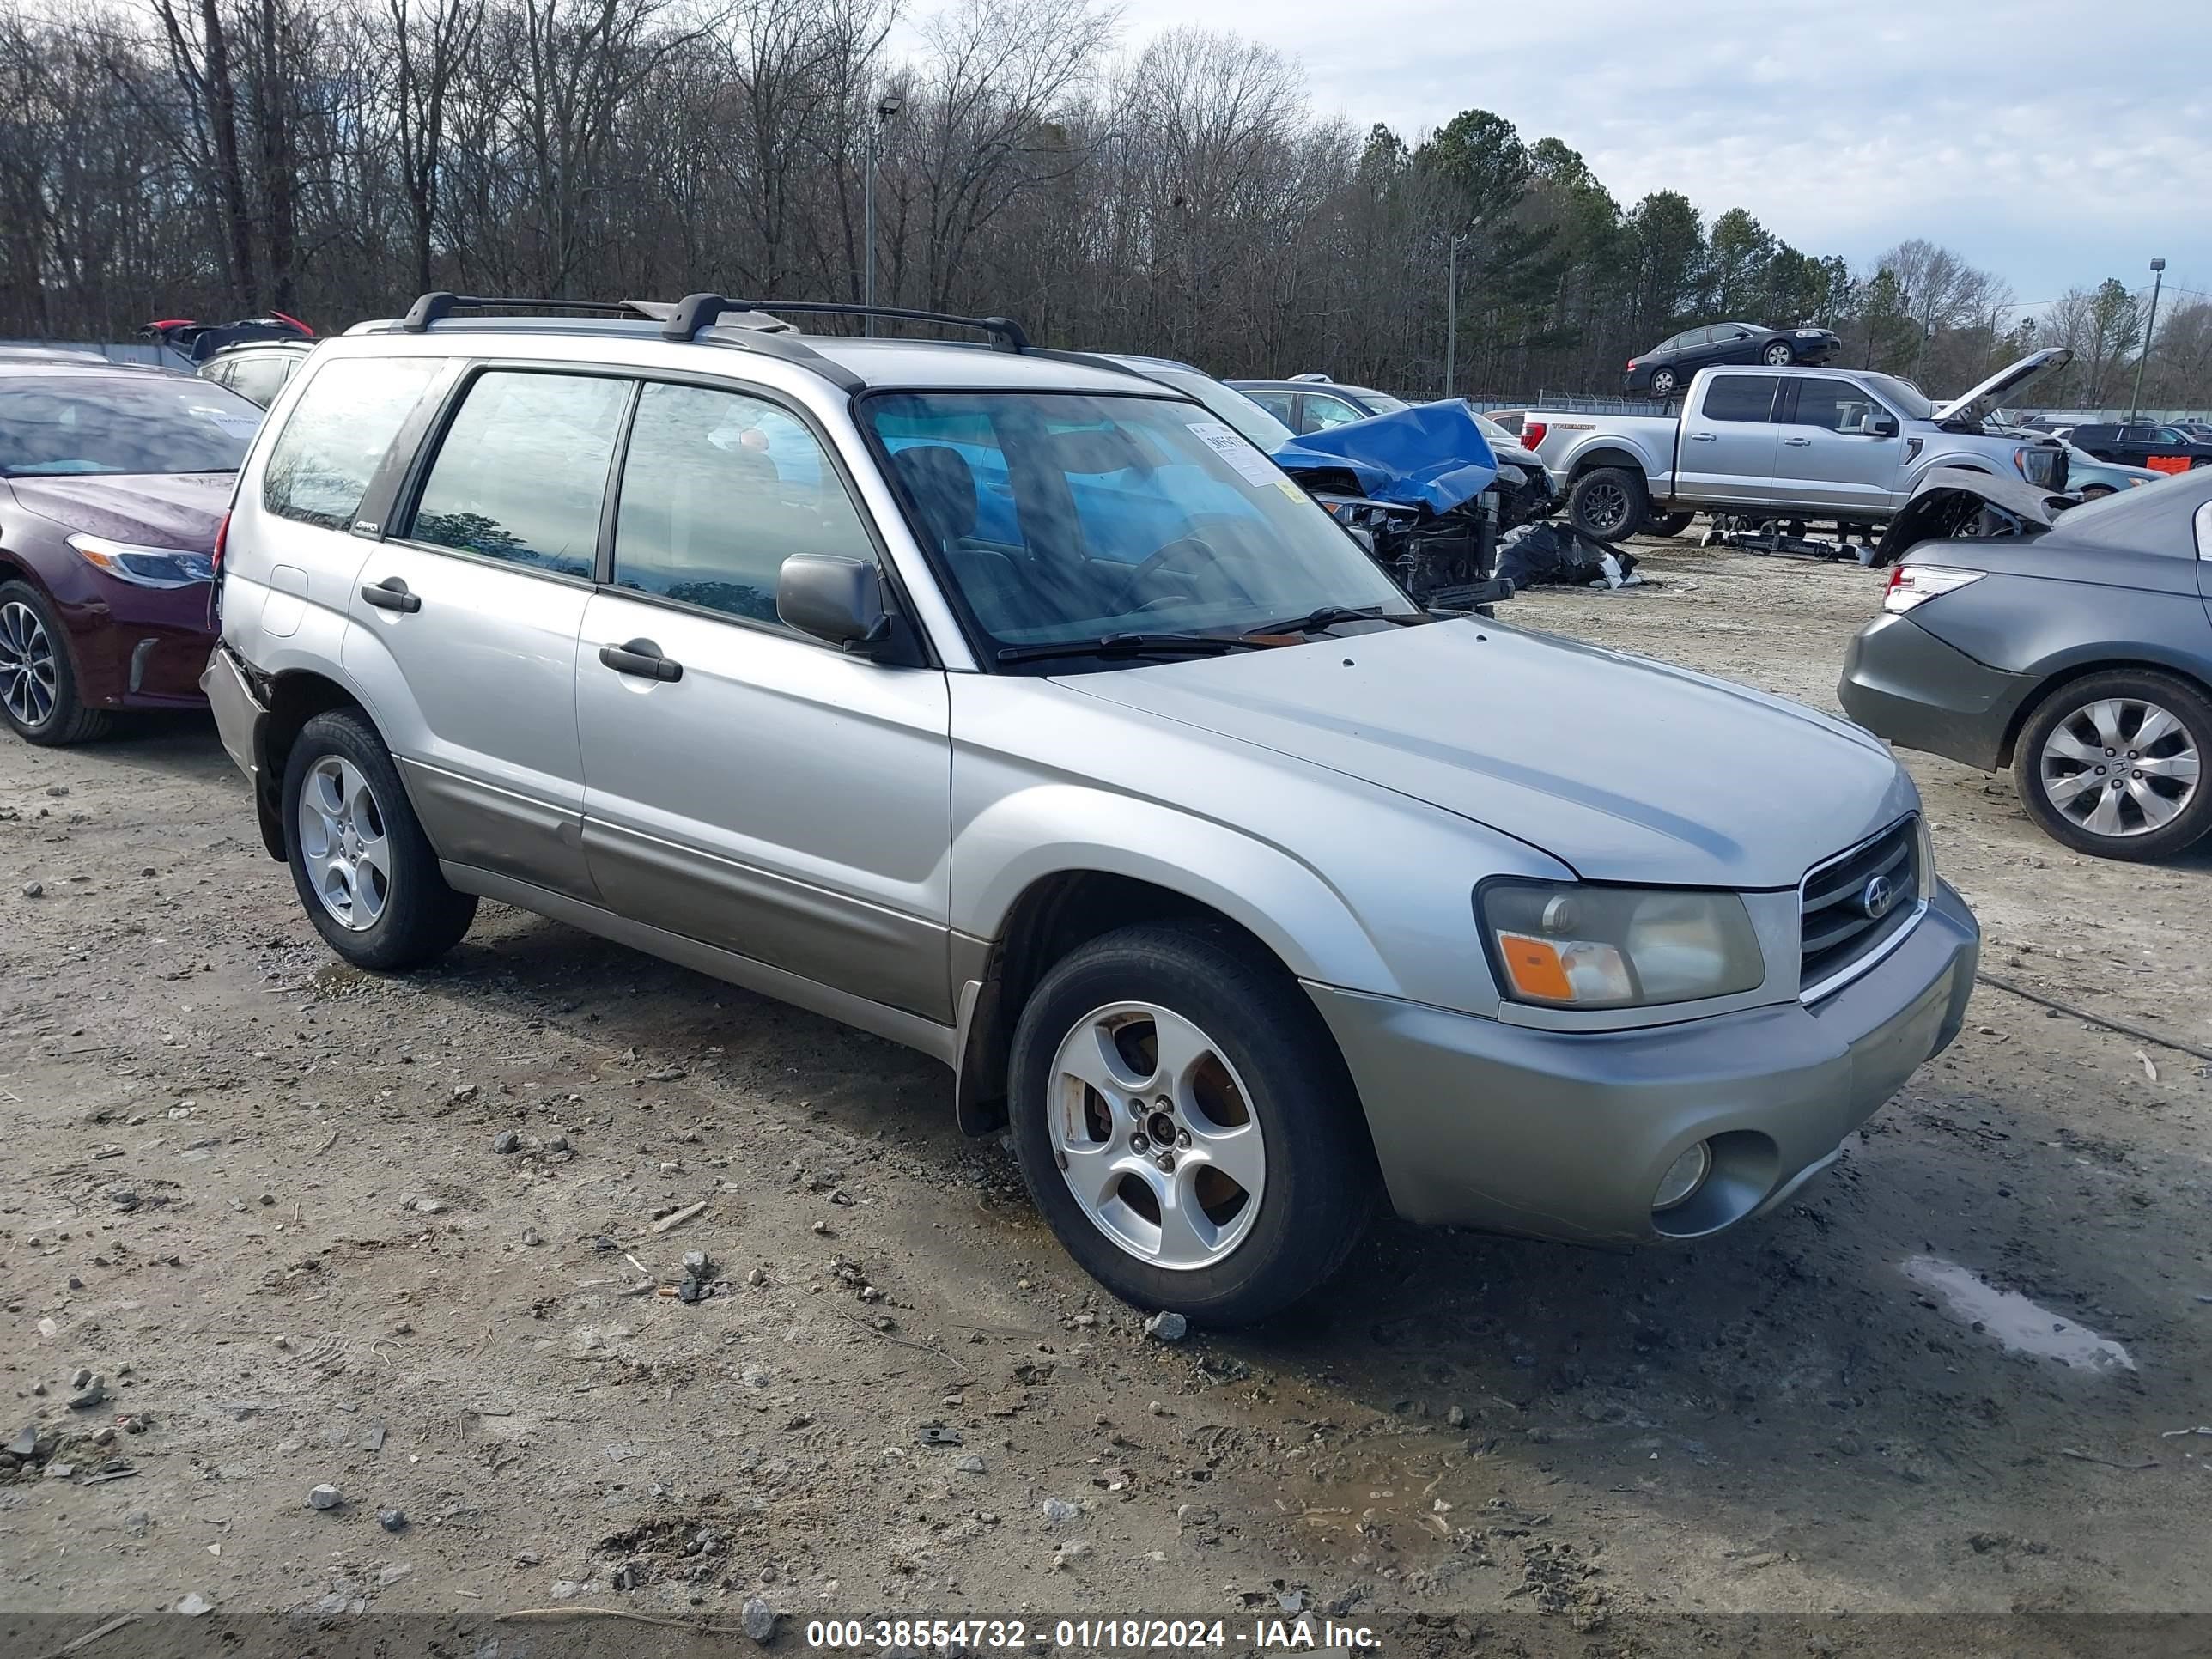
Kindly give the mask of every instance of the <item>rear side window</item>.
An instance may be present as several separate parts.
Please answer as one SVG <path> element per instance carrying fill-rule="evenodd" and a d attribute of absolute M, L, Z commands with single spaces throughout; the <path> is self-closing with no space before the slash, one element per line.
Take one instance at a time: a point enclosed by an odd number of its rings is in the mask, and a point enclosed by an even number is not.
<path fill-rule="evenodd" d="M 276 516 L 335 530 L 349 530 L 366 490 L 396 434 L 446 362 L 441 358 L 340 358 L 322 364 L 296 402 L 264 469 L 264 509 Z"/>
<path fill-rule="evenodd" d="M 477 376 L 449 428 L 422 491 L 410 539 L 586 580 L 594 574 L 601 508 L 618 428 L 632 386 L 627 380 L 496 369 Z"/>
<path fill-rule="evenodd" d="M 644 387 L 625 457 L 614 544 L 615 586 L 757 621 L 775 623 L 777 580 L 785 558 L 805 552 L 872 560 L 874 549 L 851 501 L 811 430 L 789 413 L 759 398 L 702 387 L 657 383 Z"/>
<path fill-rule="evenodd" d="M 1707 386 L 1702 412 L 1706 419 L 1730 422 L 1766 422 L 1769 416 L 1779 377 L 1763 375 L 1723 375 L 1715 377 Z"/>

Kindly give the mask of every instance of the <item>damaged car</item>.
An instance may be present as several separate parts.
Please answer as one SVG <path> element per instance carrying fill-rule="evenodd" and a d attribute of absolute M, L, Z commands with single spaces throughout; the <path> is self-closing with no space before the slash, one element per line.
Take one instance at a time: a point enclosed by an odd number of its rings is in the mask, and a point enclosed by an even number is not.
<path fill-rule="evenodd" d="M 2212 830 L 2212 797 L 2201 774 L 2212 732 L 2212 471 L 2081 505 L 2025 483 L 1950 467 L 1930 476 L 1895 519 L 1877 555 L 1892 568 L 1881 611 L 1852 641 L 1837 692 L 1846 712 L 1880 737 L 1993 772 L 2010 767 L 2021 805 L 2041 830 L 2069 848 L 2106 858 L 2142 862 L 2178 854 Z"/>

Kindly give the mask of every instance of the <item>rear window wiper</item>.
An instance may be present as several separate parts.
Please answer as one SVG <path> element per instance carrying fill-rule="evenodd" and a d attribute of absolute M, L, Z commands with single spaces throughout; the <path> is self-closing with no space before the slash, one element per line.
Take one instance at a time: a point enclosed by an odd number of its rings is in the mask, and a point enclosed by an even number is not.
<path fill-rule="evenodd" d="M 996 661 L 1006 663 L 1077 656 L 1217 654 L 1260 647 L 1239 635 L 1199 635 L 1182 633 L 1118 632 L 1091 639 L 1030 643 L 1004 647 L 996 651 Z"/>

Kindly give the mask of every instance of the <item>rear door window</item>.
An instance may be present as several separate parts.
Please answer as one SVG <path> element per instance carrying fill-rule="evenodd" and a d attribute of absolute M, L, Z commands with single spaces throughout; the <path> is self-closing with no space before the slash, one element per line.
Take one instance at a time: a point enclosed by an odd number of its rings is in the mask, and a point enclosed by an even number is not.
<path fill-rule="evenodd" d="M 425 357 L 341 358 L 323 363 L 295 403 L 264 468 L 264 508 L 276 516 L 340 531 L 350 528 L 363 495 L 397 434 L 447 360 Z"/>
<path fill-rule="evenodd" d="M 1707 385 L 1702 408 L 1704 417 L 1716 421 L 1739 422 L 1768 422 L 1781 377 L 1754 374 L 1716 375 Z"/>
<path fill-rule="evenodd" d="M 529 371 L 491 370 L 477 376 L 449 427 L 422 490 L 409 537 L 415 541 L 586 580 L 594 574 L 601 513 L 618 428 L 634 385 L 627 380 Z"/>

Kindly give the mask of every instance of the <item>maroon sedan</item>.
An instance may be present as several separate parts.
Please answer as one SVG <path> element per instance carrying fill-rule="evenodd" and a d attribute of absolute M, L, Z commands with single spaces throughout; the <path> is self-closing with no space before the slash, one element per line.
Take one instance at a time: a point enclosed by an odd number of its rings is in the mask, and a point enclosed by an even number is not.
<path fill-rule="evenodd" d="M 262 414 L 258 407 L 210 382 L 167 372 L 58 359 L 0 362 L 0 714 L 27 741 L 52 746 L 98 736 L 114 709 L 201 707 L 198 682 L 213 642 L 208 605 L 217 533 L 228 507 L 234 477 Z"/>

